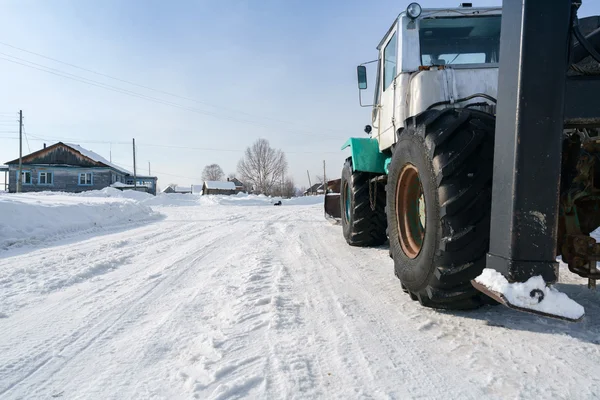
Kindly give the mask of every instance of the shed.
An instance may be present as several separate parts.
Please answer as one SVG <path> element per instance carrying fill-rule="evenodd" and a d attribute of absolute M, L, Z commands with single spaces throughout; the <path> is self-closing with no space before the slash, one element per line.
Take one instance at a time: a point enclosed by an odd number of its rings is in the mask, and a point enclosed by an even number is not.
<path fill-rule="evenodd" d="M 323 194 L 323 184 L 321 183 L 317 183 L 313 185 L 302 194 L 305 196 L 312 195 Z"/>
<path fill-rule="evenodd" d="M 228 181 L 205 181 L 203 185 L 202 191 L 203 195 L 232 195 L 236 193 L 236 186 L 234 182 Z"/>
<path fill-rule="evenodd" d="M 192 186 L 180 186 L 176 185 L 178 186 L 169 186 L 162 191 L 162 193 L 172 193 L 187 194 L 191 194 L 192 192 Z"/>

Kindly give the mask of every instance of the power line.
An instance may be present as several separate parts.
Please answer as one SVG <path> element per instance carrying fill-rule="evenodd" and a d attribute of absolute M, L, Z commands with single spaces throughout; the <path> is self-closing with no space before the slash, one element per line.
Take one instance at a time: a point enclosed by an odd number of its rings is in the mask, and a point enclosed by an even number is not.
<path fill-rule="evenodd" d="M 30 148 L 28 139 L 27 135 L 25 131 L 25 126 L 24 123 L 22 127 L 23 133 L 25 136 L 26 141 L 29 153 L 31 153 L 31 149 Z"/>
<path fill-rule="evenodd" d="M 1 55 L 13 58 L 20 61 L 12 60 L 1 56 L 0 59 L 16 64 L 69 79 L 93 86 L 134 97 L 169 106 L 183 110 L 224 120 L 262 127 L 271 128 L 270 125 L 254 121 L 232 117 L 222 116 L 216 113 L 189 107 L 176 103 L 162 99 L 146 95 L 126 89 L 121 88 L 83 77 L 53 68 L 4 53 L 0 52 Z M 341 140 L 340 137 L 310 133 L 303 131 L 277 127 L 278 131 L 287 132 L 307 136 L 318 137 L 322 139 L 330 139 Z"/>
<path fill-rule="evenodd" d="M 137 141 L 136 147 L 152 147 L 167 148 L 180 149 L 204 151 L 229 152 L 233 152 L 242 153 L 246 151 L 245 149 L 235 149 L 213 148 L 201 147 L 183 146 L 175 145 L 157 144 L 141 142 Z M 132 143 L 121 141 L 111 141 L 89 140 L 75 138 L 57 137 L 50 137 L 31 134 L 28 135 L 39 140 L 51 140 L 83 143 L 102 144 L 117 144 L 130 146 Z M 332 152 L 324 151 L 293 151 L 281 150 L 287 154 L 340 154 L 339 151 Z"/>
<path fill-rule="evenodd" d="M 269 117 L 254 115 L 247 112 L 213 104 L 162 90 L 154 88 L 116 77 L 100 72 L 83 67 L 51 57 L 12 45 L 1 41 L 0 44 L 17 50 L 43 58 L 65 65 L 84 71 L 118 81 L 124 83 L 174 97 L 223 110 L 227 110 L 238 113 L 263 119 L 271 120 L 275 122 L 290 124 L 294 124 L 299 126 L 303 126 L 296 123 Z M 343 132 L 338 130 L 325 129 L 332 132 Z"/>
<path fill-rule="evenodd" d="M 178 175 L 171 174 L 163 172 L 157 171 L 155 170 L 154 172 L 158 174 L 164 175 L 192 180 L 201 179 L 197 177 L 190 177 Z M 131 165 L 116 163 L 114 162 L 112 163 L 123 168 L 133 168 L 133 166 Z"/>

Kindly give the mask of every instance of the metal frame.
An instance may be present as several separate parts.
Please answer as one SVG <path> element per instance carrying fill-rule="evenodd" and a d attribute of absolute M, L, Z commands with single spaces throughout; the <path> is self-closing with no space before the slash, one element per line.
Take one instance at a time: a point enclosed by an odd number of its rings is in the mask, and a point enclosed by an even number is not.
<path fill-rule="evenodd" d="M 558 279 L 558 265 L 556 258 L 561 149 L 565 104 L 566 75 L 568 60 L 572 0 L 554 0 L 550 6 L 547 0 L 504 0 L 501 38 L 494 168 L 490 247 L 486 266 L 499 271 L 510 281 L 524 281 L 533 276 L 540 275 L 550 284 Z"/>

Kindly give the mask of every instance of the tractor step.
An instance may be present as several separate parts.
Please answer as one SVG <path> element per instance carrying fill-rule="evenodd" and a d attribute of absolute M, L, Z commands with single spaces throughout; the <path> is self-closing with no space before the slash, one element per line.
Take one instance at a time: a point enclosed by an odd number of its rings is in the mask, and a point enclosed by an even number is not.
<path fill-rule="evenodd" d="M 574 322 L 580 321 L 585 313 L 584 308 L 565 294 L 547 285 L 541 276 L 535 276 L 523 283 L 509 283 L 505 277 L 495 270 L 486 268 L 481 275 L 470 282 L 476 289 L 511 309 Z"/>

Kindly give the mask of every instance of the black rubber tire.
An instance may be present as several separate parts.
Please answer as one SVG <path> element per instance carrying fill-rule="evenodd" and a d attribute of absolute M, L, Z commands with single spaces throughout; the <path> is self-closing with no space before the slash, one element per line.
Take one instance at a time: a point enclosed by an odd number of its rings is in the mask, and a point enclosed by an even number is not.
<path fill-rule="evenodd" d="M 350 158 L 346 160 L 342 170 L 340 192 L 341 190 L 340 201 L 343 234 L 348 244 L 354 246 L 364 247 L 381 245 L 387 241 L 387 221 L 385 213 L 385 204 L 386 198 L 385 185 L 379 182 L 375 185 L 376 195 L 373 192 L 372 196 L 375 200 L 375 210 L 372 210 L 369 195 L 369 180 L 375 177 L 375 174 L 364 172 L 352 172 L 352 162 Z M 346 215 L 346 211 L 345 204 L 347 196 L 346 187 L 350 187 L 350 203 L 349 216 Z M 371 190 L 375 189 L 372 182 Z"/>
<path fill-rule="evenodd" d="M 390 247 L 393 256 L 396 276 L 400 279 L 403 288 L 415 300 L 428 307 L 448 309 L 470 309 L 488 303 L 487 298 L 472 287 L 470 281 L 479 275 L 483 270 L 489 245 L 495 122 L 495 116 L 479 111 L 466 109 L 430 110 L 408 119 L 396 145 L 390 166 L 387 188 L 387 212 Z M 425 202 L 425 232 L 420 252 L 413 258 L 407 257 L 400 244 L 396 211 L 396 189 L 400 173 L 408 162 L 417 168 Z"/>

